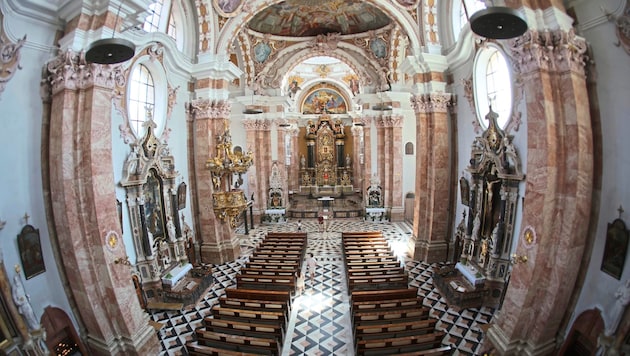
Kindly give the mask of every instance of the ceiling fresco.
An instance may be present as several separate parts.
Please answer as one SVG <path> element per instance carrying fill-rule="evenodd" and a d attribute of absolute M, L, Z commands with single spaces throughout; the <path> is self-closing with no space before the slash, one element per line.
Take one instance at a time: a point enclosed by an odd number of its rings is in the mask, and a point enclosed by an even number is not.
<path fill-rule="evenodd" d="M 371 5 L 360 1 L 326 0 L 318 1 L 316 5 L 307 5 L 308 1 L 289 0 L 273 5 L 257 13 L 248 24 L 249 28 L 258 32 L 281 36 L 291 36 L 296 37 L 315 36 L 320 34 L 337 33 L 344 35 L 361 33 L 382 28 L 388 25 L 391 21 L 383 12 Z"/>

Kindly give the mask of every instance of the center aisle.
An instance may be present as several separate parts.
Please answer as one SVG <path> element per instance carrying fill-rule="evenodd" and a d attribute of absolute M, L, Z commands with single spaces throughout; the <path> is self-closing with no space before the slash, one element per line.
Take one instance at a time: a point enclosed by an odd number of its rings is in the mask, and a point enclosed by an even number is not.
<path fill-rule="evenodd" d="M 352 329 L 349 310 L 349 300 L 347 292 L 346 274 L 342 256 L 341 233 L 337 232 L 308 232 L 307 255 L 312 252 L 317 262 L 316 272 L 313 280 L 309 280 L 309 273 L 304 265 L 306 275 L 304 292 L 295 298 L 293 305 L 283 349 L 282 355 L 354 355 Z"/>

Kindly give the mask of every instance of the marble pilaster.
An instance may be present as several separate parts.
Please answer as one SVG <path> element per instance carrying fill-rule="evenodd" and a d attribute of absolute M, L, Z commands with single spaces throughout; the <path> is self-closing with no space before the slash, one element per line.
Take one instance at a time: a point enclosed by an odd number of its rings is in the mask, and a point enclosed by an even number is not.
<path fill-rule="evenodd" d="M 189 116 L 192 128 L 188 146 L 191 157 L 193 170 L 190 176 L 191 186 L 191 193 L 192 205 L 196 218 L 194 222 L 197 241 L 201 243 L 201 261 L 205 263 L 221 263 L 233 260 L 239 255 L 239 247 L 234 233 L 227 224 L 221 222 L 214 214 L 212 194 L 214 190 L 211 174 L 206 165 L 207 161 L 216 155 L 216 137 L 224 132 L 224 121 L 229 117 L 231 106 L 225 101 L 220 100 L 198 99 L 187 104 Z"/>
<path fill-rule="evenodd" d="M 416 237 L 416 246 L 414 258 L 429 263 L 443 261 L 447 258 L 448 241 L 451 239 L 448 235 L 450 219 L 446 205 L 449 201 L 450 160 L 449 155 L 448 106 L 451 105 L 451 95 L 447 93 L 435 93 L 433 94 L 423 94 L 412 97 L 412 102 L 417 118 L 417 130 L 416 141 L 418 145 L 416 163 L 416 197 L 414 211 L 414 225 L 413 230 Z"/>
<path fill-rule="evenodd" d="M 530 244 L 520 238 L 516 254 L 528 256 L 528 262 L 514 267 L 502 308 L 488 332 L 487 338 L 501 354 L 512 354 L 519 350 L 529 355 L 546 355 L 558 346 L 555 342 L 576 281 L 587 238 L 591 204 L 593 173 L 593 153 L 592 130 L 584 68 L 587 43 L 572 32 L 563 30 L 538 32 L 532 30 L 510 42 L 516 70 L 523 76 L 526 96 L 528 146 L 526 188 L 527 194 L 523 203 L 522 226 L 531 226 L 539 237 Z"/>
<path fill-rule="evenodd" d="M 391 221 L 400 221 L 403 219 L 402 192 L 402 155 L 403 151 L 402 144 L 402 117 L 394 115 L 392 116 L 380 116 L 375 119 L 375 123 L 377 128 L 377 146 L 378 164 L 377 173 L 380 178 L 384 196 L 384 206 L 391 208 Z"/>
<path fill-rule="evenodd" d="M 50 230 L 55 235 L 63 269 L 70 289 L 85 331 L 86 340 L 91 352 L 97 355 L 135 355 L 156 354 L 159 350 L 159 344 L 153 329 L 148 324 L 149 317 L 141 307 L 131 280 L 131 273 L 126 265 L 113 263 L 117 259 L 126 257 L 116 205 L 115 183 L 112 171 L 111 124 L 112 98 L 114 83 L 125 79 L 121 68 L 116 66 L 104 66 L 86 63 L 82 55 L 67 51 L 47 64 L 44 90 L 50 90 L 50 131 L 43 134 L 49 148 L 43 160 L 57 163 L 48 165 L 49 194 L 52 224 Z"/>
<path fill-rule="evenodd" d="M 259 216 L 267 207 L 267 194 L 269 187 L 268 177 L 271 173 L 271 121 L 264 119 L 245 119 L 243 123 L 246 133 L 247 146 L 251 148 L 254 155 L 254 164 L 250 169 L 248 173 L 249 179 L 248 186 L 250 192 L 254 195 L 255 199 L 253 207 L 255 216 Z M 261 179 L 256 179 L 256 177 L 265 177 Z"/>

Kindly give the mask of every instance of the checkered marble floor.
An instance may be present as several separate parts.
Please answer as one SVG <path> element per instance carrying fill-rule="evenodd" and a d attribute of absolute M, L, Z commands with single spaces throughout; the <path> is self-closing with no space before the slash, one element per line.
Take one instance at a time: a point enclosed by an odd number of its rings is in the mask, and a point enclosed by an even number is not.
<path fill-rule="evenodd" d="M 340 236 L 342 231 L 381 231 L 394 249 L 405 248 L 411 235 L 411 227 L 405 223 L 385 223 L 348 219 L 335 219 L 329 224 L 327 232 L 319 232 L 317 220 L 302 219 L 302 230 L 308 233 L 307 253 L 313 253 L 318 263 L 314 280 L 306 280 L 304 292 L 294 300 L 282 351 L 282 356 L 297 355 L 354 355 L 354 349 L 344 266 L 342 257 Z M 215 282 L 208 292 L 198 304 L 179 311 L 156 312 L 151 315 L 152 320 L 165 324 L 160 333 L 161 355 L 187 355 L 184 344 L 194 338 L 194 330 L 202 325 L 203 318 L 210 313 L 212 307 L 224 293 L 225 288 L 235 286 L 235 276 L 244 265 L 248 257 L 268 232 L 296 231 L 298 225 L 297 220 L 281 224 L 259 225 L 247 235 L 241 235 L 241 256 L 235 261 L 213 266 Z M 433 287 L 432 272 L 439 264 L 431 265 L 407 258 L 405 265 L 410 277 L 410 286 L 419 288 L 419 295 L 424 298 L 424 305 L 430 308 L 430 315 L 439 320 L 435 328 L 447 332 L 442 344 L 453 345 L 455 355 L 479 355 L 483 335 L 480 327 L 489 322 L 495 311 L 490 308 L 456 310 L 448 307 L 445 301 Z M 237 234 L 244 234 L 244 229 L 237 229 Z"/>

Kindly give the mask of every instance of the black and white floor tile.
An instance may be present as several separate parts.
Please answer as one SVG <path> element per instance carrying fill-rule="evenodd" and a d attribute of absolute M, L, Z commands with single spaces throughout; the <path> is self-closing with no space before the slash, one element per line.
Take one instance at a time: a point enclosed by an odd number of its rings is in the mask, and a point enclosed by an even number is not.
<path fill-rule="evenodd" d="M 336 219 L 329 223 L 328 231 L 321 232 L 315 219 L 302 220 L 302 231 L 308 232 L 307 253 L 313 253 L 318 263 L 314 280 L 306 280 L 304 293 L 295 297 L 281 355 L 354 355 L 354 349 L 347 291 L 340 237 L 342 231 L 381 231 L 394 249 L 405 248 L 411 235 L 411 226 L 405 223 L 385 223 L 348 219 Z M 235 261 L 213 266 L 215 282 L 198 304 L 179 311 L 157 312 L 151 315 L 152 320 L 165 324 L 159 334 L 162 355 L 187 355 L 184 344 L 194 338 L 194 330 L 202 325 L 203 318 L 209 314 L 212 307 L 224 293 L 225 288 L 235 286 L 235 276 L 246 261 L 248 257 L 269 231 L 297 231 L 297 221 L 280 224 L 261 225 L 249 231 L 249 235 L 240 235 L 242 256 Z M 424 305 L 430 308 L 430 315 L 439 320 L 435 328 L 447 333 L 442 343 L 453 345 L 455 355 L 479 355 L 483 339 L 482 326 L 491 320 L 495 310 L 488 308 L 470 308 L 457 311 L 447 306 L 446 302 L 433 287 L 432 273 L 437 264 L 428 264 L 407 258 L 405 264 L 410 276 L 410 286 L 417 287 L 424 300 Z"/>

